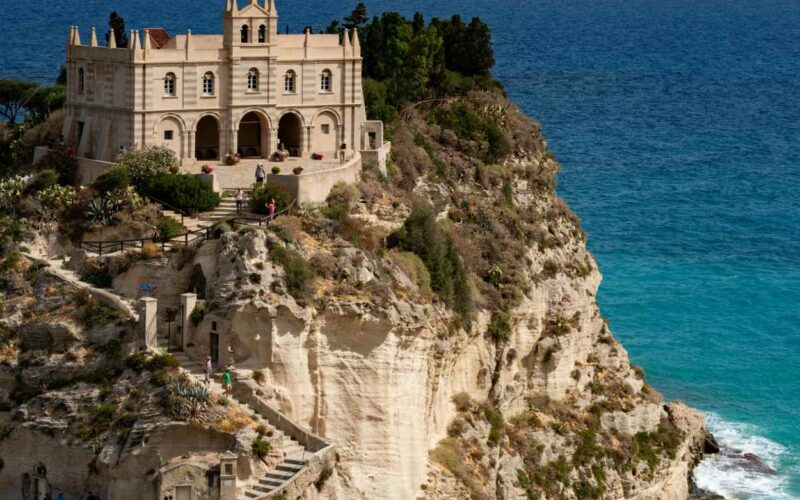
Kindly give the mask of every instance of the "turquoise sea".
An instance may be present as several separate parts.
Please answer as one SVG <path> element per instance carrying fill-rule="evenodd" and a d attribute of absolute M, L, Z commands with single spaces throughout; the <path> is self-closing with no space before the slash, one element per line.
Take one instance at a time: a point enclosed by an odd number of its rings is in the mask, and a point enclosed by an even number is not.
<path fill-rule="evenodd" d="M 559 189 L 581 217 L 605 278 L 600 293 L 601 307 L 635 362 L 643 366 L 651 383 L 669 398 L 679 398 L 707 412 L 710 426 L 726 447 L 759 454 L 777 474 L 756 473 L 727 458 L 704 461 L 696 473 L 699 484 L 731 498 L 800 498 L 800 3 L 796 0 L 463 0 L 366 0 L 371 14 L 387 10 L 445 16 L 457 11 L 466 17 L 478 14 L 492 24 L 498 61 L 496 72 L 511 96 L 528 114 L 542 120 L 551 147 L 563 165 Z M 172 31 L 219 32 L 223 0 L 64 0 L 45 2 L 41 11 L 24 2 L 3 0 L 4 19 L 0 48 L 0 76 L 45 80 L 53 78 L 61 62 L 69 24 L 79 24 L 85 41 L 92 25 L 103 26 L 108 12 L 116 8 L 136 28 L 161 25 Z M 307 23 L 319 27 L 351 10 L 355 1 L 277 1 L 282 23 L 298 33 Z"/>

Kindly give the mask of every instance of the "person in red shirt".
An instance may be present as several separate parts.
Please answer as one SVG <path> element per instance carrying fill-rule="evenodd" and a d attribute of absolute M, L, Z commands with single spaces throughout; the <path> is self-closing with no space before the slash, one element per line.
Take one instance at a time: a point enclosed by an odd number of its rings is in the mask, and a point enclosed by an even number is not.
<path fill-rule="evenodd" d="M 268 215 L 270 220 L 274 218 L 276 210 L 276 203 L 274 199 L 270 199 L 272 200 L 267 204 Z"/>

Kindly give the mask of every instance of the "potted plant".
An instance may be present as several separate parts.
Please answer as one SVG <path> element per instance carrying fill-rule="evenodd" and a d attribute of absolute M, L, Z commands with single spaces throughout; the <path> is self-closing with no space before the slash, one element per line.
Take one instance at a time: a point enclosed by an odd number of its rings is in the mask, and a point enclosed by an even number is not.
<path fill-rule="evenodd" d="M 300 166 L 296 167 L 293 170 L 294 175 L 300 175 L 303 171 L 304 170 L 303 167 L 298 167 Z"/>
<path fill-rule="evenodd" d="M 286 149 L 284 144 L 280 142 L 278 151 L 276 153 L 276 159 L 281 162 L 285 162 L 289 155 L 289 153 Z"/>
<path fill-rule="evenodd" d="M 227 165 L 231 165 L 231 166 L 236 164 L 239 163 L 240 159 L 240 155 L 232 151 L 225 155 L 223 159 L 225 164 Z"/>
<path fill-rule="evenodd" d="M 208 165 L 203 165 L 201 168 L 201 172 L 204 174 L 209 174 L 213 173 L 214 169 L 214 168 Z"/>
<path fill-rule="evenodd" d="M 273 166 L 271 170 L 272 174 L 276 175 L 280 174 L 281 170 L 280 167 L 276 166 Z"/>
<path fill-rule="evenodd" d="M 314 160 L 323 160 L 323 155 L 318 153 L 313 153 L 311 157 L 313 161 Z"/>

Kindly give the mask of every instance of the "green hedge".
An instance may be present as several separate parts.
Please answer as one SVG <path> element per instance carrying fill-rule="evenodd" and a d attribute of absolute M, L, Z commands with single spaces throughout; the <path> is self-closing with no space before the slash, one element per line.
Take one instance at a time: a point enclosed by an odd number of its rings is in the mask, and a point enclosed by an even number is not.
<path fill-rule="evenodd" d="M 220 202 L 220 197 L 214 193 L 196 177 L 182 174 L 161 174 L 149 179 L 142 190 L 144 194 L 188 213 L 204 212 L 213 210 Z"/>
<path fill-rule="evenodd" d="M 251 211 L 257 214 L 267 215 L 268 213 L 266 206 L 271 199 L 275 199 L 277 207 L 276 213 L 286 209 L 294 199 L 289 192 L 284 188 L 276 184 L 267 183 L 260 186 L 254 186 L 249 202 Z"/>
<path fill-rule="evenodd" d="M 93 182 L 92 186 L 99 194 L 103 195 L 118 190 L 127 188 L 131 183 L 130 171 L 125 167 L 116 167 L 100 176 Z"/>

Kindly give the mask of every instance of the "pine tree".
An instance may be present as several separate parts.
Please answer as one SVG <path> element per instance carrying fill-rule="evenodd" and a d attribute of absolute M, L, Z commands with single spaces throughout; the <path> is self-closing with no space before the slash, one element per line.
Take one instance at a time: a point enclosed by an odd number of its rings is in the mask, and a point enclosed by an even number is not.
<path fill-rule="evenodd" d="M 109 34 L 112 30 L 115 38 L 116 46 L 119 48 L 128 48 L 128 39 L 126 31 L 125 20 L 115 11 L 109 15 L 109 31 L 106 35 L 106 42 L 107 44 L 110 38 Z"/>

